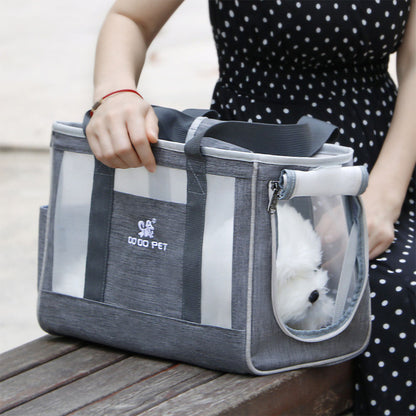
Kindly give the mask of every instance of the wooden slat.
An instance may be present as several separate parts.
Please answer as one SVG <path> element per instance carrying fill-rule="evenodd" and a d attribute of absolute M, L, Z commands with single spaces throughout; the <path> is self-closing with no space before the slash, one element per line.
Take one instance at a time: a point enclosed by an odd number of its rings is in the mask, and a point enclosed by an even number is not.
<path fill-rule="evenodd" d="M 80 348 L 83 344 L 82 342 L 74 339 L 48 335 L 6 352 L 0 355 L 0 382 L 11 377 L 28 370 L 36 366 Z"/>
<path fill-rule="evenodd" d="M 220 373 L 182 364 L 179 364 L 172 367 L 168 370 L 133 385 L 128 388 L 121 391 L 117 394 L 111 396 L 90 405 L 70 415 L 79 416 L 114 415 L 120 416 L 136 415 L 184 392 L 206 383 L 221 376 Z"/>
<path fill-rule="evenodd" d="M 59 387 L 67 384 L 98 370 L 108 366 L 115 362 L 122 360 L 126 355 L 119 351 L 96 346 L 86 346 L 45 363 L 42 365 L 0 382 L 0 412 L 7 410 Z"/>
<path fill-rule="evenodd" d="M 58 416 L 70 414 L 77 416 L 110 415 L 174 416 L 179 415 L 205 416 L 218 415 L 240 416 L 285 415 L 336 415 L 348 409 L 352 405 L 351 364 L 346 363 L 335 366 L 297 371 L 264 377 L 258 377 L 223 374 L 183 364 L 174 364 L 166 361 L 138 356 L 90 344 L 82 346 L 82 342 L 60 337 L 47 336 L 0 355 L 0 412 L 6 416 L 27 415 Z"/>
<path fill-rule="evenodd" d="M 346 380 L 351 374 L 351 367 L 347 364 L 336 366 L 336 368 L 330 367 L 289 372 L 271 376 L 255 377 L 227 374 L 211 382 L 207 383 L 173 398 L 140 414 L 142 416 L 181 416 L 185 415 L 200 416 L 207 416 L 222 415 L 233 416 L 310 415 L 316 416 L 325 415 L 335 415 L 348 408 L 351 404 L 351 393 Z M 332 390 L 333 386 L 337 386 L 336 390 Z"/>
<path fill-rule="evenodd" d="M 87 405 L 104 397 L 110 397 L 121 390 L 125 389 L 141 380 L 146 379 L 167 369 L 173 365 L 169 362 L 155 359 L 142 358 L 137 356 L 132 356 L 94 373 L 48 393 L 13 409 L 5 413 L 4 416 L 30 415 L 54 416 L 65 415 L 71 412 Z M 109 412 L 112 415 L 118 413 Z M 104 413 L 95 413 L 95 415 L 100 414 Z"/>

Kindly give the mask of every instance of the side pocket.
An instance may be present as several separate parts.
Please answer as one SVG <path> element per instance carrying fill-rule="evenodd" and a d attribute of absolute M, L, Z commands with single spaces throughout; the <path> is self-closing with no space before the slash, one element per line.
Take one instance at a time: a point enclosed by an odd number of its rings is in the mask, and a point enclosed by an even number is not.
<path fill-rule="evenodd" d="M 40 288 L 40 282 L 43 264 L 43 261 L 45 253 L 46 233 L 46 227 L 48 210 L 48 206 L 41 206 L 39 212 L 38 236 L 38 252 L 37 275 L 37 283 L 38 291 Z"/>

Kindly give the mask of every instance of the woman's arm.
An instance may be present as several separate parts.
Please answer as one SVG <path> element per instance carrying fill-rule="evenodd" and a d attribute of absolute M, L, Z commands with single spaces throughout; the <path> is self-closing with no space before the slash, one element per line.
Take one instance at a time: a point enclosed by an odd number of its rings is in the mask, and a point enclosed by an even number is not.
<path fill-rule="evenodd" d="M 99 36 L 97 46 L 94 77 L 94 102 L 110 92 L 122 89 L 135 89 L 144 63 L 147 49 L 154 38 L 164 24 L 183 0 L 117 0 L 106 17 Z M 86 130 L 88 141 L 93 152 L 100 161 L 111 167 L 122 168 L 144 166 L 152 172 L 155 168 L 155 162 L 149 143 L 157 142 L 158 130 L 157 119 L 150 105 L 135 94 L 125 92 L 113 95 L 104 100 L 95 112 Z"/>
<path fill-rule="evenodd" d="M 375 258 L 386 250 L 394 240 L 394 224 L 399 217 L 416 161 L 416 0 L 413 0 L 404 38 L 397 55 L 397 71 L 399 86 L 397 101 L 390 127 L 381 151 L 375 165 L 370 174 L 369 186 L 363 196 L 367 219 L 369 236 L 370 258 Z"/>

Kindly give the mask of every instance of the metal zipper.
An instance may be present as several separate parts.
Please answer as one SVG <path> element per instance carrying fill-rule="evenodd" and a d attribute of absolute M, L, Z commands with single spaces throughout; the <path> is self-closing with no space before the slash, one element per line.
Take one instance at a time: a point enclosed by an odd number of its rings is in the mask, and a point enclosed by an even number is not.
<path fill-rule="evenodd" d="M 268 207 L 267 209 L 270 214 L 275 214 L 278 201 L 280 199 L 281 195 L 281 187 L 279 181 L 271 180 L 273 181 L 269 181 L 269 200 Z"/>

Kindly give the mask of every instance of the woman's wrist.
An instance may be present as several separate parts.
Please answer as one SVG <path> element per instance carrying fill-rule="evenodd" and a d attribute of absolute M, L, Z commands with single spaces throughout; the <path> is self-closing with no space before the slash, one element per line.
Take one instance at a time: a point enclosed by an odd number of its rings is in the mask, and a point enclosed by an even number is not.
<path fill-rule="evenodd" d="M 137 84 L 129 78 L 130 79 L 124 80 L 125 77 L 120 77 L 120 81 L 114 82 L 95 82 L 93 94 L 93 104 L 99 100 L 106 95 L 111 92 L 123 89 L 127 89 L 136 90 L 137 88 Z"/>
<path fill-rule="evenodd" d="M 123 88 L 121 89 L 117 89 L 107 93 L 104 95 L 94 103 L 91 109 L 91 117 L 93 114 L 106 99 L 112 96 L 119 94 L 126 93 L 130 93 L 135 94 L 143 100 L 144 99 L 142 95 L 137 91 L 135 89 Z"/>
<path fill-rule="evenodd" d="M 380 174 L 374 168 L 370 175 L 368 187 L 366 193 L 372 195 L 372 200 L 381 205 L 390 213 L 394 221 L 398 219 L 401 211 L 402 205 L 406 195 L 407 186 L 404 186 L 405 179 L 389 175 L 390 169 Z"/>

